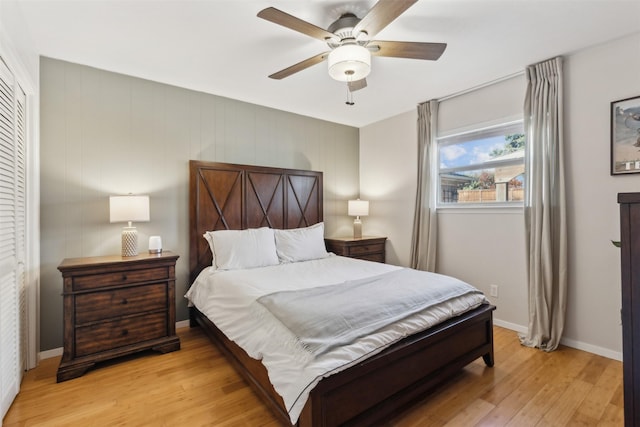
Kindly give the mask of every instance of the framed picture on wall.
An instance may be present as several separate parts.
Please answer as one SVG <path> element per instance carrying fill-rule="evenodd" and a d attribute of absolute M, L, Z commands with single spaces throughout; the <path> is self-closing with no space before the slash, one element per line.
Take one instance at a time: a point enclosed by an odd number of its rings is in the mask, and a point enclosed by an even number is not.
<path fill-rule="evenodd" d="M 640 96 L 611 102 L 611 175 L 618 175 L 625 174 L 640 173 Z"/>

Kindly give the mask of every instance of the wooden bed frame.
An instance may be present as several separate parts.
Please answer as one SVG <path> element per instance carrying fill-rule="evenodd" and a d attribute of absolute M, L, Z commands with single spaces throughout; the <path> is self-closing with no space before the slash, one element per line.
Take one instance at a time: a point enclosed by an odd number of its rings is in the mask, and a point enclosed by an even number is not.
<path fill-rule="evenodd" d="M 312 391 L 297 423 L 298 427 L 352 425 L 369 425 L 395 414 L 474 360 L 482 356 L 488 367 L 494 364 L 492 322 L 493 305 L 484 305 L 474 310 L 449 320 L 430 329 L 408 337 L 376 355 L 352 367 L 321 380 Z M 205 231 L 224 229 L 242 229 L 266 226 L 283 229 L 304 227 L 323 221 L 322 172 L 195 161 L 190 161 L 190 269 L 192 282 L 203 268 L 211 264 L 212 256 L 203 235 Z M 250 358 L 241 348 L 231 341 L 201 312 L 193 307 L 190 312 L 190 326 L 201 326 L 210 338 L 225 354 L 238 371 L 286 426 L 291 424 L 282 400 L 269 382 L 266 370 L 260 361 Z"/>

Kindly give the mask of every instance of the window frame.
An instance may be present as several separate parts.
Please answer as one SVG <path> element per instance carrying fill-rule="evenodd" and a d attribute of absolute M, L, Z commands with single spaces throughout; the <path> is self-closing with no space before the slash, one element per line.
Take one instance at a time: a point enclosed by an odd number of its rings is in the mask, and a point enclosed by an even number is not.
<path fill-rule="evenodd" d="M 506 166 L 522 165 L 525 169 L 524 173 L 526 174 L 526 157 L 515 159 L 489 160 L 485 162 L 456 167 L 441 168 L 440 157 L 442 147 L 454 145 L 472 141 L 478 139 L 521 133 L 526 136 L 524 125 L 524 119 L 520 118 L 502 121 L 490 125 L 476 126 L 463 130 L 454 131 L 439 136 L 434 139 L 434 156 L 433 165 L 434 177 L 435 205 L 437 210 L 480 209 L 484 211 L 487 209 L 496 208 L 501 211 L 512 209 L 522 210 L 525 201 L 483 202 L 444 202 L 443 199 L 441 174 L 476 170 L 493 169 Z"/>

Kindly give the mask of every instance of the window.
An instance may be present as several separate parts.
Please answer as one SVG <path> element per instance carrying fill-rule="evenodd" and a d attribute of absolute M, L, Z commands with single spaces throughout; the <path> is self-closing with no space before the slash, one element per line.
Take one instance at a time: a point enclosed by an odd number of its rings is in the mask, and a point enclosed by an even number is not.
<path fill-rule="evenodd" d="M 524 177 L 525 169 L 524 156 L 525 138 L 522 120 L 518 121 L 443 137 L 437 138 L 438 182 L 438 206 L 459 206 L 478 203 L 487 204 L 522 203 L 524 199 Z"/>

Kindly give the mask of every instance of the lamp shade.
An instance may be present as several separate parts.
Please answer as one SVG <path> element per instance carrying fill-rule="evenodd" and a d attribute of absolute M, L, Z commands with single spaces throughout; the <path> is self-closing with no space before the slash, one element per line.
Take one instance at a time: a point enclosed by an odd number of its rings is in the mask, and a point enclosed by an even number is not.
<path fill-rule="evenodd" d="M 145 195 L 141 196 L 129 195 L 124 196 L 110 196 L 110 223 L 123 222 L 145 222 L 150 220 L 149 197 Z"/>
<path fill-rule="evenodd" d="M 355 44 L 348 44 L 337 47 L 329 53 L 328 60 L 328 70 L 331 77 L 336 80 L 344 82 L 351 81 L 356 81 L 364 78 L 370 73 L 371 63 L 371 54 L 369 50 L 362 46 Z"/>
<path fill-rule="evenodd" d="M 364 201 L 359 199 L 357 200 L 348 200 L 348 216 L 367 216 L 369 212 L 369 201 Z"/>

